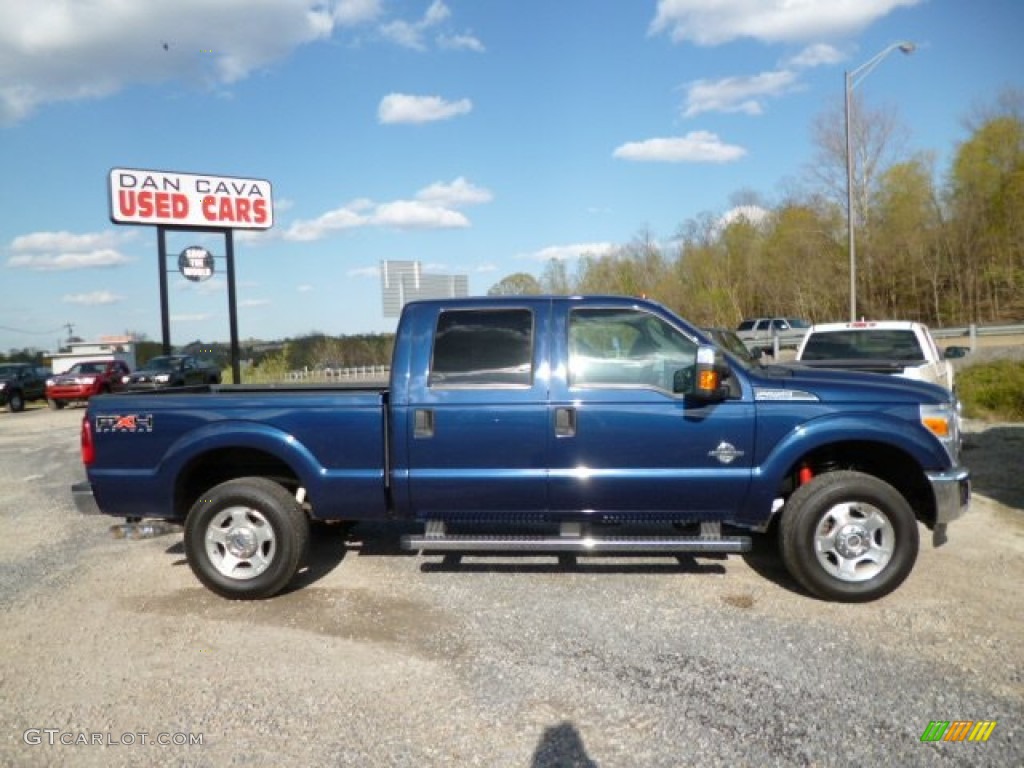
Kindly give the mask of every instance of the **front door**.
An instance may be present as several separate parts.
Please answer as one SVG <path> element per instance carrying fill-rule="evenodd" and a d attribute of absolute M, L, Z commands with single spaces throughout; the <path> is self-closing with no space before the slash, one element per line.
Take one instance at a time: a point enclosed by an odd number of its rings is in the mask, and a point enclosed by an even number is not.
<path fill-rule="evenodd" d="M 559 337 L 569 364 L 562 377 L 553 377 L 550 421 L 552 454 L 548 497 L 552 510 L 627 514 L 631 517 L 714 520 L 733 517 L 749 486 L 753 455 L 754 411 L 750 393 L 713 404 L 694 402 L 672 391 L 677 371 L 693 371 L 698 342 L 663 317 L 643 308 L 593 307 L 566 308 Z"/>

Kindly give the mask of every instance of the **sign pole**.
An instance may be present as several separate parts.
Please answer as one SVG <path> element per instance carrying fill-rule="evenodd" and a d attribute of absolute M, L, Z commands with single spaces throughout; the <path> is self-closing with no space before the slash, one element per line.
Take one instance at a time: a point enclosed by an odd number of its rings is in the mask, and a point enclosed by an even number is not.
<path fill-rule="evenodd" d="M 158 262 L 161 317 L 162 351 L 163 355 L 169 355 L 171 350 L 167 272 L 166 265 L 166 229 L 162 226 L 157 226 L 158 242 Z"/>
<path fill-rule="evenodd" d="M 240 358 L 237 319 L 237 310 L 233 238 L 233 229 L 225 229 L 226 266 L 228 289 L 231 368 L 232 368 L 233 382 L 241 385 L 240 372 Z"/>

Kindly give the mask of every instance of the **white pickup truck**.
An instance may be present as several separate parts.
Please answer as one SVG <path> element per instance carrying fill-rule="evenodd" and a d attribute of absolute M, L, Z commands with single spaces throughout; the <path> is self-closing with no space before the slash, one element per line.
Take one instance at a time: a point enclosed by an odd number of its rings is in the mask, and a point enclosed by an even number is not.
<path fill-rule="evenodd" d="M 920 323 L 903 321 L 858 322 L 819 324 L 809 328 L 798 349 L 795 361 L 803 366 L 872 372 L 896 375 L 937 384 L 955 392 L 953 364 L 942 356 L 928 328 Z"/>

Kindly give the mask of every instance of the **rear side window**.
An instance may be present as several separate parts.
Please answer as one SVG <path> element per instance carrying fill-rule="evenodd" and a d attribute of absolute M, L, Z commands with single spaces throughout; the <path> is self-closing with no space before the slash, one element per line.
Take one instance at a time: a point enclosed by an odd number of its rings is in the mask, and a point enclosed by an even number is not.
<path fill-rule="evenodd" d="M 494 310 L 452 310 L 441 312 L 436 328 L 429 381 L 430 387 L 484 387 L 531 386 L 533 378 L 532 364 L 533 316 L 529 309 L 498 309 Z"/>
<path fill-rule="evenodd" d="M 743 320 L 739 325 L 737 329 L 739 331 L 747 331 L 752 330 L 755 322 L 754 320 Z"/>

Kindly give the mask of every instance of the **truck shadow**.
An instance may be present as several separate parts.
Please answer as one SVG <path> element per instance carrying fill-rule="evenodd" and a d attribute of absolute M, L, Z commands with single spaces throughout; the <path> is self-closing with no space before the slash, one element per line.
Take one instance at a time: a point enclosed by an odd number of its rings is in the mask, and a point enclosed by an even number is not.
<path fill-rule="evenodd" d="M 1024 452 L 1024 426 L 1010 425 L 989 428 L 964 434 L 962 461 L 971 470 L 972 491 L 1017 510 L 1024 510 L 1024 473 L 1013 469 L 1021 465 L 1021 457 Z"/>
<path fill-rule="evenodd" d="M 744 562 L 756 573 L 764 579 L 787 591 L 802 597 L 814 597 L 804 590 L 799 584 L 788 572 L 782 562 L 780 554 L 776 527 L 772 526 L 767 533 L 754 535 L 752 539 L 752 550 L 742 555 Z"/>

